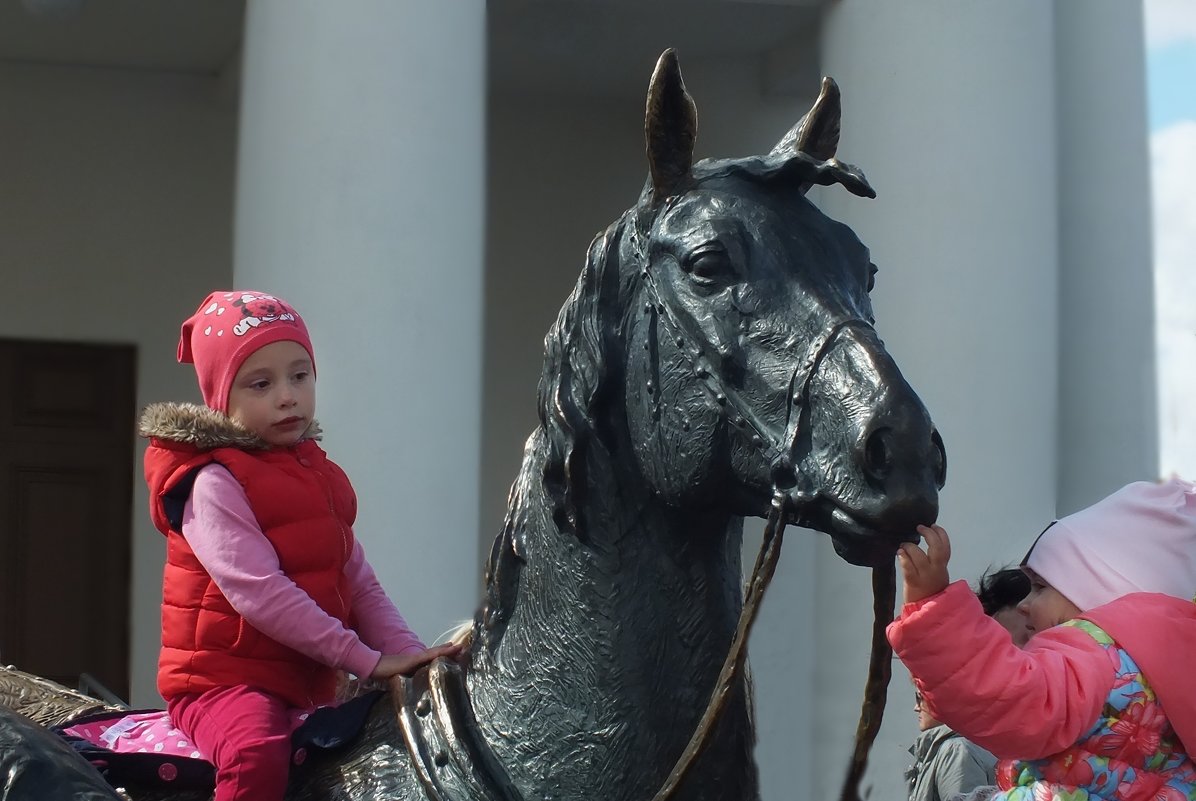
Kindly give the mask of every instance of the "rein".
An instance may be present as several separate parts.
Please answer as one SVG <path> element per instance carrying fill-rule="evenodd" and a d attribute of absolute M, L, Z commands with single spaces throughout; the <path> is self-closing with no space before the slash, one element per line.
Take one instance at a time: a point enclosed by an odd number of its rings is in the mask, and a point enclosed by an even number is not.
<path fill-rule="evenodd" d="M 761 547 L 747 588 L 745 601 L 731 645 L 704 713 L 689 742 L 652 801 L 665 801 L 673 796 L 696 759 L 708 742 L 735 682 L 742 672 L 744 664 L 742 657 L 764 593 L 772 579 L 779 556 L 783 537 L 786 501 L 783 492 L 777 492 L 774 496 Z"/>

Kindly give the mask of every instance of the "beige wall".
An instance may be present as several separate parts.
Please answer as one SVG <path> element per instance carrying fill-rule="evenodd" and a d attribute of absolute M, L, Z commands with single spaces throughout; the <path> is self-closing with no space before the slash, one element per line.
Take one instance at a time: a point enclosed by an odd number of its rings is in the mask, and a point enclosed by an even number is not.
<path fill-rule="evenodd" d="M 161 399 L 198 400 L 193 374 L 174 362 L 179 324 L 209 289 L 230 279 L 230 234 L 235 110 L 221 97 L 216 79 L 155 75 L 136 72 L 0 65 L 0 262 L 0 337 L 132 344 L 138 348 L 137 407 Z M 143 446 L 138 442 L 134 470 L 131 663 L 132 703 L 138 707 L 161 703 L 153 686 L 158 646 L 163 540 L 150 524 L 140 462 Z"/>
<path fill-rule="evenodd" d="M 644 178 L 641 110 L 636 102 L 545 101 L 541 99 L 498 95 L 489 98 L 489 116 L 486 262 L 484 328 L 480 540 L 485 551 L 502 526 L 508 491 L 521 462 L 524 441 L 536 425 L 536 391 L 540 374 L 544 336 L 580 273 L 590 240 L 635 201 Z"/>

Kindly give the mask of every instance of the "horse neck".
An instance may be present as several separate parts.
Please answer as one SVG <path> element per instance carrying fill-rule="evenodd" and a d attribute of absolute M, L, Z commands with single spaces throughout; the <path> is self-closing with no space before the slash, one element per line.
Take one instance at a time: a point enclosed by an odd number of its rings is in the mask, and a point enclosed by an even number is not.
<path fill-rule="evenodd" d="M 516 639 L 531 646 L 541 629 L 545 640 L 556 641 L 562 632 L 603 633 L 611 645 L 637 641 L 642 635 L 668 640 L 701 619 L 702 637 L 724 654 L 741 606 L 740 552 L 742 519 L 707 509 L 690 512 L 667 505 L 655 497 L 639 475 L 614 464 L 604 449 L 591 448 L 587 468 L 588 483 L 580 510 L 583 529 L 577 534 L 560 530 L 553 520 L 549 499 L 540 479 L 544 465 L 537 448 L 525 458 L 520 480 L 524 508 L 521 550 L 525 552 L 519 571 L 519 602 L 503 640 L 520 631 Z M 524 603 L 530 599 L 544 599 L 545 605 Z"/>
<path fill-rule="evenodd" d="M 637 477 L 615 464 L 602 449 L 591 449 L 581 516 L 585 527 L 580 537 L 557 529 L 543 484 L 543 449 L 530 446 L 512 499 L 522 510 L 518 542 L 498 549 L 491 566 L 491 583 L 518 558 L 516 602 L 502 612 L 506 625 L 496 643 L 476 648 L 471 688 L 479 719 L 499 743 L 519 740 L 521 749 L 539 747 L 556 754 L 567 741 L 579 764 L 560 766 L 564 774 L 609 786 L 608 798 L 634 797 L 654 789 L 682 750 L 703 711 L 732 638 L 741 604 L 740 554 L 742 520 L 725 513 L 687 512 L 659 502 Z M 728 709 L 708 768 L 754 788 L 745 691 Z"/>

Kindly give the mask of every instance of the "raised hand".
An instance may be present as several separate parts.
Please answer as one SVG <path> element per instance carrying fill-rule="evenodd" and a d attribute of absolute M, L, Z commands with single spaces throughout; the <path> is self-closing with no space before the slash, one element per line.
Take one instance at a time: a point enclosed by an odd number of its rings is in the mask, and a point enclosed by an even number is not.
<path fill-rule="evenodd" d="M 951 553 L 950 541 L 946 531 L 940 525 L 928 526 L 918 526 L 917 530 L 927 545 L 924 552 L 917 543 L 902 543 L 897 554 L 904 585 L 904 602 L 909 603 L 916 602 L 942 591 L 949 583 L 948 564 Z"/>

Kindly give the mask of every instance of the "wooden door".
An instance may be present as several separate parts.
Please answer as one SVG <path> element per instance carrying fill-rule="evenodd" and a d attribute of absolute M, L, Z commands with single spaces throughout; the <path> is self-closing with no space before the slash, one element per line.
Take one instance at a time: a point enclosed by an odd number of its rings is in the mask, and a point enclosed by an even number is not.
<path fill-rule="evenodd" d="M 128 699 L 128 671 L 132 484 L 135 405 L 135 351 L 134 347 L 7 340 L 0 339 L 0 661 L 75 688 L 82 673 L 89 673 L 121 698 Z"/>

